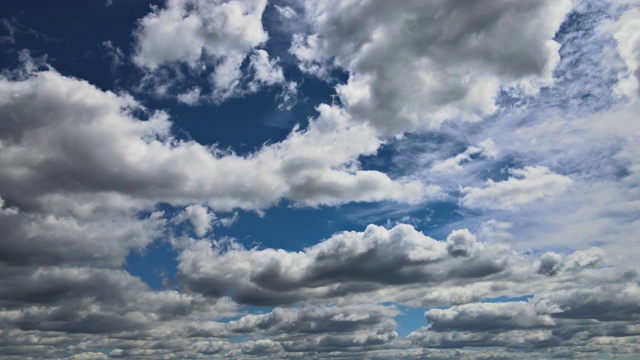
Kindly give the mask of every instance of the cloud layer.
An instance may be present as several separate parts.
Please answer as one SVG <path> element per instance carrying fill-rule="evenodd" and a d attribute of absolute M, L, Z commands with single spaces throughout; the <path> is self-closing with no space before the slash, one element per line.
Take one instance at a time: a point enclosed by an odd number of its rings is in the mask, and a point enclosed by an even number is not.
<path fill-rule="evenodd" d="M 640 354 L 640 290 L 637 237 L 640 226 L 640 126 L 640 42 L 637 4 L 593 1 L 385 1 L 379 0 L 319 1 L 169 0 L 150 7 L 108 1 L 99 9 L 113 15 L 135 12 L 122 28 L 127 38 L 100 38 L 99 27 L 78 16 L 78 22 L 105 59 L 89 82 L 70 57 L 97 64 L 96 50 L 61 36 L 69 54 L 55 53 L 57 39 L 44 33 L 31 13 L 0 3 L 12 16 L 0 20 L 1 65 L 0 80 L 0 357 L 8 359 L 363 359 L 632 358 Z M 207 116 L 225 111 L 252 140 L 237 148 L 214 145 L 228 133 Z M 194 141 L 196 131 L 210 131 L 213 145 Z"/>

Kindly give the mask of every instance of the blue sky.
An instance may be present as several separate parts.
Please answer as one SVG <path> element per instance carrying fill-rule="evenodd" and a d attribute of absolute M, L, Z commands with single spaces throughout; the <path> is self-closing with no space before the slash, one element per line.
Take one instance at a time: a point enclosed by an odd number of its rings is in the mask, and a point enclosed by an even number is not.
<path fill-rule="evenodd" d="M 0 358 L 15 359 L 184 359 L 215 358 L 262 359 L 332 359 L 513 358 L 634 358 L 640 351 L 640 289 L 638 277 L 640 214 L 640 6 L 634 0 L 438 1 L 159 0 L 21 1 L 0 1 L 0 341 Z"/>

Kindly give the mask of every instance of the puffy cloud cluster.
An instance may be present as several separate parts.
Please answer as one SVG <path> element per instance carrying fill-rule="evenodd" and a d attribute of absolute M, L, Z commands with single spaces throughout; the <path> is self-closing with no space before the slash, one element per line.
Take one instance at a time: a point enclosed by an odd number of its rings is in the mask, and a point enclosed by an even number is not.
<path fill-rule="evenodd" d="M 633 350 L 639 319 L 637 273 L 624 268 L 599 267 L 604 255 L 595 249 L 563 255 L 547 254 L 538 259 L 519 255 L 506 247 L 479 243 L 467 230 L 453 231 L 446 242 L 432 239 L 404 224 L 389 230 L 372 225 L 363 233 L 348 232 L 336 235 L 302 252 L 242 249 L 238 245 L 226 244 L 227 250 L 216 254 L 206 241 L 200 239 L 181 253 L 180 278 L 198 274 L 205 276 L 206 294 L 171 290 L 153 291 L 142 281 L 121 270 L 80 267 L 42 266 L 36 269 L 3 268 L 3 273 L 13 275 L 0 282 L 0 325 L 14 330 L 0 332 L 0 343 L 11 344 L 4 353 L 19 356 L 27 353 L 36 358 L 57 358 L 68 352 L 81 357 L 100 352 L 111 358 L 149 357 L 162 358 L 236 357 L 241 358 L 322 358 L 340 356 L 359 359 L 372 357 L 423 358 L 461 356 L 449 348 L 476 347 L 507 347 L 530 353 L 531 357 L 554 353 L 567 345 L 600 350 L 617 341 L 620 352 Z M 425 313 L 429 325 L 403 338 L 396 332 L 399 309 L 379 302 L 392 301 L 410 304 L 420 298 L 422 306 L 457 303 L 462 305 L 442 309 L 432 308 Z M 237 314 L 240 310 L 234 300 L 268 303 L 280 306 L 263 313 L 241 315 L 225 322 L 219 319 Z M 527 302 L 495 303 L 473 303 L 505 292 L 517 297 L 534 291 L 537 295 Z M 554 272 L 540 273 L 551 257 L 558 263 Z M 465 288 L 476 293 L 470 297 L 463 296 Z M 477 350 L 472 356 L 486 354 L 486 350 Z M 182 278 L 192 287 L 194 278 Z M 249 338 L 240 342 L 232 340 L 239 336 Z"/>
<path fill-rule="evenodd" d="M 237 217 L 219 217 L 216 212 L 237 208 L 261 210 L 287 199 L 300 206 L 334 205 L 352 201 L 417 201 L 438 190 L 414 181 L 393 180 L 382 172 L 360 170 L 358 160 L 361 155 L 375 153 L 381 142 L 366 124 L 354 125 L 340 108 L 320 106 L 320 115 L 304 130 L 294 129 L 285 140 L 244 156 L 173 138 L 168 114 L 148 111 L 129 95 L 102 91 L 84 81 L 64 76 L 42 63 L 25 57 L 25 68 L 15 72 L 5 72 L 0 78 L 0 212 L 0 272 L 0 339 L 3 357 L 32 358 L 72 357 L 83 358 L 150 356 L 161 359 L 183 346 L 185 357 L 236 351 L 248 354 L 264 351 L 264 343 L 233 345 L 224 340 L 211 341 L 195 335 L 192 341 L 184 331 L 198 321 L 210 323 L 196 326 L 225 338 L 233 332 L 213 320 L 236 313 L 237 305 L 227 298 L 214 299 L 172 290 L 153 290 L 141 280 L 120 269 L 131 250 L 143 250 L 156 239 L 165 240 L 174 225 L 189 226 L 197 237 L 209 236 L 215 226 L 230 226 Z M 172 218 L 154 208 L 161 201 L 183 209 Z M 364 333 L 353 338 L 363 344 L 379 335 Z M 186 337 L 180 343 L 166 343 L 175 334 Z M 394 339 L 393 327 L 386 327 L 385 337 Z M 321 341 L 328 344 L 339 337 L 329 337 Z M 114 349 L 105 356 L 104 348 Z M 345 322 L 355 319 L 346 314 Z"/>
<path fill-rule="evenodd" d="M 395 133 L 433 127 L 448 119 L 456 118 L 475 121 L 496 111 L 495 98 L 501 88 L 518 87 L 529 93 L 535 93 L 540 86 L 552 83 L 552 71 L 559 60 L 559 44 L 552 39 L 570 8 L 570 1 L 547 1 L 523 2 L 507 0 L 488 3 L 444 1 L 404 1 L 400 4 L 371 0 L 356 0 L 336 2 L 305 2 L 305 15 L 311 28 L 310 33 L 294 35 L 291 51 L 299 60 L 301 70 L 324 77 L 333 65 L 349 72 L 348 83 L 337 86 L 337 91 L 346 109 L 356 118 L 370 122 L 383 133 Z"/>
<path fill-rule="evenodd" d="M 571 347 L 576 354 L 584 353 L 585 355 L 605 351 L 622 355 L 635 353 L 639 350 L 637 341 L 640 336 L 640 308 L 636 300 L 640 292 L 637 281 L 624 284 L 616 283 L 588 288 L 556 291 L 537 295 L 527 301 L 499 303 L 475 303 L 456 306 L 446 309 L 431 309 L 424 313 L 430 325 L 408 335 L 417 345 L 428 348 L 459 348 L 467 346 L 492 347 L 505 347 L 527 352 L 546 351 Z"/>
<path fill-rule="evenodd" d="M 294 103 L 298 84 L 287 80 L 278 59 L 267 53 L 268 29 L 262 15 L 279 17 L 283 30 L 295 32 L 290 50 L 304 72 L 328 79 L 343 69 L 349 79 L 335 88 L 338 102 L 319 105 L 305 128 L 295 126 L 285 139 L 242 155 L 174 137 L 174 125 L 166 112 L 149 110 L 128 94 L 101 90 L 82 80 L 64 75 L 22 53 L 23 69 L 0 74 L 0 355 L 9 359 L 183 359 L 343 359 L 532 358 L 612 356 L 633 357 L 640 352 L 640 290 L 636 257 L 640 191 L 637 113 L 638 54 L 637 9 L 616 8 L 621 12 L 587 36 L 579 13 L 591 5 L 580 5 L 559 30 L 571 1 L 500 1 L 488 2 L 359 0 L 332 2 L 280 3 L 270 10 L 266 1 L 170 0 L 140 19 L 134 32 L 133 61 L 147 75 L 142 83 L 174 95 L 184 104 L 195 105 L 205 98 L 216 102 L 279 85 L 284 109 Z M 425 227 L 437 240 L 407 224 L 339 232 L 304 249 L 248 248 L 233 239 L 215 237 L 216 227 L 233 225 L 238 216 L 234 209 L 261 211 L 285 202 L 294 206 L 336 206 L 352 202 L 388 202 L 385 206 L 423 205 L 436 194 L 457 215 L 439 228 Z M 178 274 L 163 277 L 163 289 L 154 289 L 122 268 L 130 252 L 144 250 L 155 241 L 171 243 Z M 425 139 L 421 153 L 407 154 L 417 171 L 374 165 L 385 141 L 394 145 Z M 582 61 L 602 62 L 607 55 L 621 63 L 613 84 L 599 80 L 596 67 L 585 73 Z M 427 325 L 404 337 L 399 329 L 405 307 L 424 308 Z M 597 86 L 624 96 L 583 109 L 584 99 L 603 97 Z M 105 40 L 115 66 L 123 66 L 121 48 Z M 20 37 L 9 30 L 17 20 L 5 21 L 5 43 L 18 44 Z M 586 44 L 598 36 L 611 43 L 599 54 Z M 603 84 L 568 83 L 574 78 L 594 79 Z M 403 152 L 401 144 L 384 150 Z M 413 130 L 416 134 L 384 138 Z"/>
<path fill-rule="evenodd" d="M 212 88 L 211 99 L 217 102 L 247 92 L 256 92 L 260 87 L 284 83 L 282 68 L 277 65 L 277 59 L 270 59 L 268 53 L 263 49 L 258 49 L 269 39 L 262 23 L 262 16 L 267 4 L 267 0 L 253 1 L 236 0 L 228 1 L 181 0 L 169 0 L 164 8 L 154 8 L 152 12 L 139 20 L 138 28 L 135 32 L 136 46 L 133 61 L 136 65 L 151 72 L 145 81 L 152 81 L 158 92 L 165 92 L 171 85 L 170 76 L 157 71 L 184 64 L 191 73 L 207 74 Z M 178 95 L 178 100 L 189 105 L 197 104 L 200 100 L 201 90 L 198 86 Z M 248 84 L 243 79 L 243 62 L 249 57 L 253 78 Z"/>
<path fill-rule="evenodd" d="M 274 305 L 328 299 L 334 301 L 364 301 L 374 294 L 377 301 L 393 301 L 415 306 L 431 306 L 475 301 L 507 291 L 511 294 L 522 295 L 545 289 L 549 281 L 561 283 L 580 274 L 585 274 L 603 261 L 603 252 L 596 248 L 575 252 L 566 256 L 550 252 L 535 260 L 513 251 L 506 245 L 481 243 L 466 229 L 453 231 L 444 242 L 426 236 L 408 225 L 398 225 L 391 229 L 370 225 L 365 231 L 340 233 L 300 252 L 271 249 L 246 249 L 237 243 L 220 241 L 215 243 L 206 240 L 192 241 L 179 255 L 179 278 L 188 289 L 212 297 L 230 296 L 240 303 L 263 305 Z"/>
<path fill-rule="evenodd" d="M 105 197 L 114 197 L 114 202 L 139 201 L 145 204 L 163 201 L 178 204 L 205 202 L 215 210 L 229 210 L 233 208 L 260 209 L 271 205 L 284 198 L 308 205 L 335 204 L 347 201 L 374 201 L 387 200 L 418 201 L 429 192 L 434 193 L 438 189 L 425 187 L 418 182 L 394 181 L 382 172 L 359 170 L 357 161 L 359 156 L 375 153 L 381 142 L 366 124 L 352 125 L 344 112 L 337 108 L 324 105 L 318 108 L 321 116 L 305 130 L 294 129 L 283 142 L 265 146 L 256 152 L 243 157 L 190 141 L 178 141 L 171 137 L 171 123 L 166 113 L 153 112 L 146 121 L 138 119 L 132 114 L 143 109 L 131 96 L 104 92 L 83 81 L 63 76 L 52 69 L 33 73 L 23 79 L 0 78 L 0 115 L 5 118 L 0 129 L 1 155 L 0 193 L 7 203 L 22 209 L 46 208 L 50 211 L 57 205 L 84 194 L 100 194 Z M 75 198 L 79 204 L 85 199 Z"/>
<path fill-rule="evenodd" d="M 451 279 L 480 278 L 498 274 L 507 269 L 512 261 L 503 249 L 492 249 L 491 254 L 482 251 L 482 245 L 474 242 L 474 238 L 466 231 L 456 232 L 450 236 L 450 244 L 429 238 L 408 225 L 399 225 L 390 230 L 372 225 L 363 232 L 347 232 L 336 235 L 302 252 L 293 252 L 271 249 L 246 249 L 232 246 L 226 252 L 222 243 L 215 247 L 208 241 L 196 241 L 179 255 L 179 275 L 190 289 L 212 296 L 231 294 L 240 302 L 259 304 L 291 303 L 302 300 L 343 296 L 353 293 L 369 292 L 397 285 L 410 284 L 437 284 Z"/>

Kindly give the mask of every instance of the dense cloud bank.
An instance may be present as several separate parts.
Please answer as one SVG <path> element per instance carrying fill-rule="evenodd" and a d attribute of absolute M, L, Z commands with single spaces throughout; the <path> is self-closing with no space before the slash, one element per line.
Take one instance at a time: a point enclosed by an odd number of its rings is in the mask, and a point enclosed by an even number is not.
<path fill-rule="evenodd" d="M 640 214 L 639 96 L 640 68 L 639 11 L 635 2 L 555 1 L 310 1 L 302 2 L 171 0 L 150 7 L 131 25 L 128 51 L 100 38 L 99 45 L 111 51 L 114 83 L 128 65 L 134 86 L 105 89 L 68 70 L 55 69 L 40 51 L 15 50 L 19 65 L 0 72 L 0 359 L 194 359 L 223 358 L 246 359 L 468 359 L 633 357 L 640 353 L 640 282 L 638 277 Z M 243 153 L 183 137 L 176 114 L 185 109 L 218 109 L 229 102 L 253 101 L 262 94 L 273 91 L 274 114 L 296 118 L 283 137 Z M 259 232 L 249 240 L 219 235 L 251 216 L 268 223 L 273 209 L 293 212 L 302 208 L 320 214 L 329 209 L 351 221 L 350 229 L 262 246 Z M 133 255 L 142 256 L 161 246 L 175 264 L 155 288 L 127 267 Z M 0 43 L 11 49 L 26 35 L 49 40 L 14 17 L 1 20 Z M 331 101 L 316 102 L 313 86 L 329 88 Z M 285 237 L 295 224 L 281 221 L 272 230 Z M 257 122 L 248 132 L 266 128 Z M 314 224 L 337 220 L 314 218 Z M 151 106 L 155 101 L 177 107 Z M 118 7 L 117 0 L 102 5 Z"/>

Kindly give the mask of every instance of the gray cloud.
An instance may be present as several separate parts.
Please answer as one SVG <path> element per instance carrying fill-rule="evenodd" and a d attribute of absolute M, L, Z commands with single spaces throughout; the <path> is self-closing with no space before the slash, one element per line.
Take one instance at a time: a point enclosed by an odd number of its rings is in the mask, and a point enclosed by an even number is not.
<path fill-rule="evenodd" d="M 269 249 L 246 249 L 236 244 L 220 242 L 213 245 L 209 240 L 192 241 L 179 255 L 179 278 L 188 289 L 214 297 L 229 295 L 241 303 L 260 304 L 285 304 L 314 299 L 346 297 L 361 301 L 372 295 L 380 301 L 396 301 L 423 305 L 462 303 L 477 300 L 508 289 L 512 294 L 521 295 L 545 289 L 551 274 L 559 284 L 572 278 L 586 276 L 602 259 L 603 253 L 597 249 L 574 252 L 563 259 L 553 274 L 539 271 L 547 265 L 549 255 L 544 255 L 540 260 L 518 254 L 505 245 L 479 243 L 468 230 L 453 231 L 446 242 L 438 241 L 422 234 L 408 225 L 398 225 L 390 230 L 370 224 L 364 232 L 343 232 L 300 252 Z"/>
<path fill-rule="evenodd" d="M 457 306 L 446 309 L 432 309 L 424 313 L 430 325 L 413 333 L 409 337 L 420 346 L 431 348 L 445 348 L 471 346 L 489 347 L 498 346 L 532 351 L 549 348 L 593 344 L 605 344 L 616 341 L 637 349 L 637 344 L 633 338 L 640 335 L 639 321 L 640 309 L 636 300 L 639 289 L 637 282 L 631 281 L 577 289 L 553 291 L 537 295 L 527 302 L 485 303 L 476 303 Z"/>

